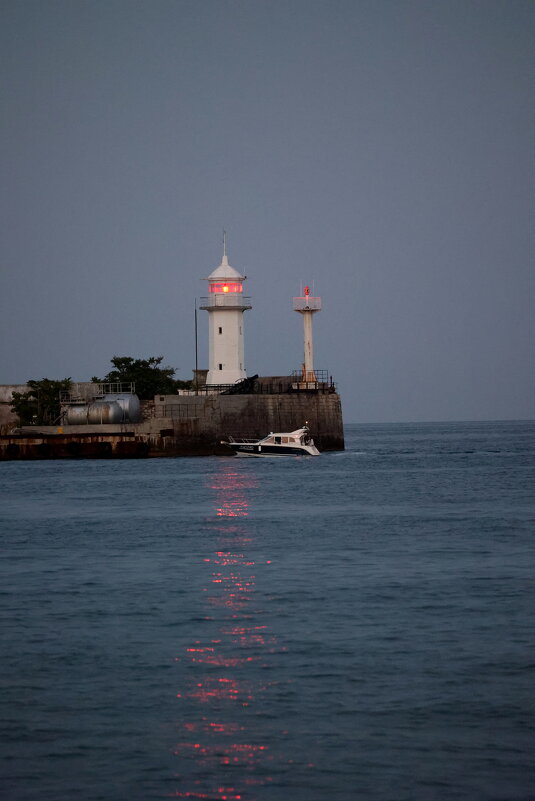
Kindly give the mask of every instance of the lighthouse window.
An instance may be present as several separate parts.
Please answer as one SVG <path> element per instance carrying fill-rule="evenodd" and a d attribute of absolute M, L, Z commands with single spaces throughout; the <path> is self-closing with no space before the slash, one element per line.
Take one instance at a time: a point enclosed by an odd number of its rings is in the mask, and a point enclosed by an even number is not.
<path fill-rule="evenodd" d="M 243 288 L 242 283 L 224 282 L 209 283 L 209 291 L 213 293 L 241 293 Z"/>
<path fill-rule="evenodd" d="M 218 333 L 221 334 L 222 334 L 222 327 L 219 327 L 218 329 Z"/>
<path fill-rule="evenodd" d="M 223 369 L 223 365 L 220 363 L 218 367 L 219 370 L 222 370 Z"/>

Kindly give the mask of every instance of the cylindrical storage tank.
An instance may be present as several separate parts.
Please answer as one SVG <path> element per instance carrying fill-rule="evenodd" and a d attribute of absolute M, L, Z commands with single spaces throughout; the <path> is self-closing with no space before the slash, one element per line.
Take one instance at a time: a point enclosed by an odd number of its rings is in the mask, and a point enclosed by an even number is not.
<path fill-rule="evenodd" d="M 68 406 L 64 422 L 68 425 L 87 425 L 88 405 L 86 404 L 82 404 L 84 405 Z"/>
<path fill-rule="evenodd" d="M 112 424 L 121 423 L 123 419 L 123 411 L 120 405 L 116 401 L 108 402 L 97 401 L 92 403 L 68 407 L 66 418 L 66 424 L 71 425 L 85 425 Z"/>
<path fill-rule="evenodd" d="M 114 401 L 108 402 L 102 402 L 98 401 L 88 405 L 88 424 L 114 424 L 123 422 L 123 411 L 119 403 Z"/>
<path fill-rule="evenodd" d="M 139 421 L 141 416 L 140 403 L 138 396 L 134 394 L 124 393 L 126 394 L 118 393 L 106 393 L 102 398 L 107 401 L 113 401 L 118 403 L 123 413 L 123 421 L 135 423 Z"/>

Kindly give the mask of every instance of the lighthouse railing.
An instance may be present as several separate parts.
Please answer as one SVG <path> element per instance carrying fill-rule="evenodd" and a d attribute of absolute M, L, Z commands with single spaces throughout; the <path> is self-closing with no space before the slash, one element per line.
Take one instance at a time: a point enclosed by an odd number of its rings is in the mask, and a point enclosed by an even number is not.
<path fill-rule="evenodd" d="M 213 294 L 207 297 L 200 297 L 200 309 L 226 308 L 241 309 L 248 309 L 252 308 L 251 301 L 251 297 L 247 297 L 237 293 L 230 294 Z"/>
<path fill-rule="evenodd" d="M 317 311 L 321 310 L 321 297 L 302 296 L 304 297 L 293 297 L 293 310 L 298 311 Z"/>

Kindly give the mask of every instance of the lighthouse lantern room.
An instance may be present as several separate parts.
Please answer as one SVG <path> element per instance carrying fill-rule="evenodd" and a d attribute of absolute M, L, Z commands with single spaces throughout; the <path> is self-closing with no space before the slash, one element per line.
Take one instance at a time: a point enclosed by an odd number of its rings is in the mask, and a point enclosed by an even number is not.
<path fill-rule="evenodd" d="M 242 275 L 228 263 L 226 248 L 226 237 L 224 237 L 222 262 L 208 277 L 208 297 L 201 298 L 200 308 L 209 312 L 209 369 L 206 381 L 207 385 L 229 385 L 247 377 L 244 362 L 244 334 L 243 315 L 245 310 L 251 309 L 250 298 L 243 296 L 243 282 L 247 277 Z"/>

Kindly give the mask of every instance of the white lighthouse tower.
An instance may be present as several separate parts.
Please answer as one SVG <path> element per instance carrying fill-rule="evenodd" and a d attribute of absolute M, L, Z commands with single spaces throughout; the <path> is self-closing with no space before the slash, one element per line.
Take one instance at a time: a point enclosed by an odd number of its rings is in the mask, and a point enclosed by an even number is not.
<path fill-rule="evenodd" d="M 301 382 L 305 384 L 315 384 L 317 380 L 313 365 L 313 351 L 312 320 L 313 314 L 321 310 L 321 297 L 311 297 L 309 286 L 305 286 L 303 296 L 293 297 L 293 309 L 303 316 L 304 328 L 304 359 L 302 371 Z"/>
<path fill-rule="evenodd" d="M 244 329 L 243 320 L 244 310 L 251 309 L 250 298 L 243 296 L 243 282 L 246 278 L 228 263 L 226 248 L 226 236 L 224 236 L 222 263 L 208 276 L 208 297 L 201 298 L 200 308 L 209 311 L 209 369 L 206 381 L 207 385 L 233 384 L 237 381 L 246 378 L 244 362 Z"/>

